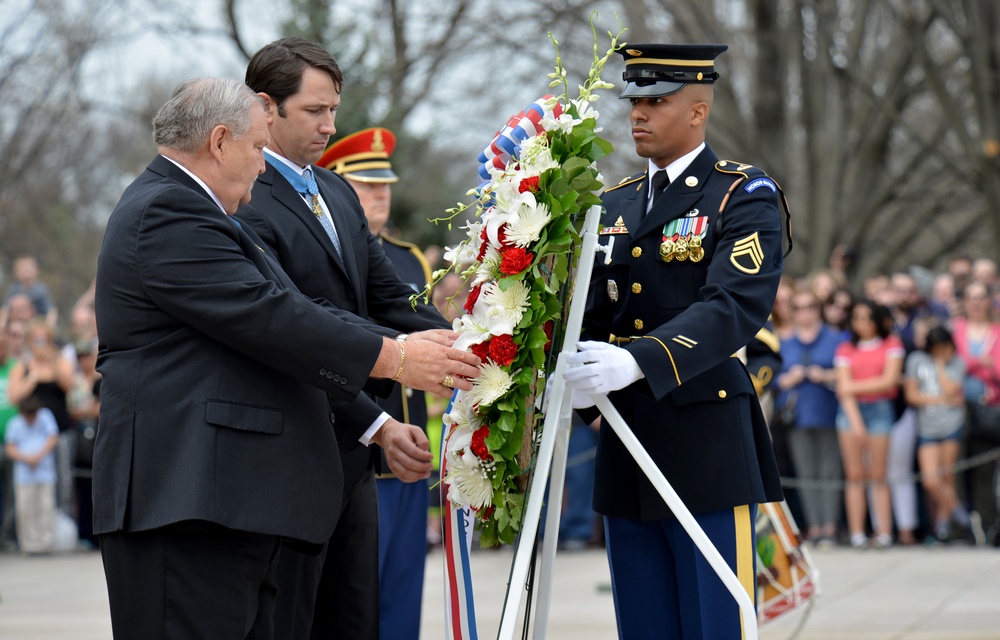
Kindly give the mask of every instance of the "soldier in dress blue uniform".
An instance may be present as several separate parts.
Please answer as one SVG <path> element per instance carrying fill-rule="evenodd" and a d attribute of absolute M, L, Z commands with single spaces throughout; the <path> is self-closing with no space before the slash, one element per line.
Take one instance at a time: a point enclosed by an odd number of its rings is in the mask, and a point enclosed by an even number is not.
<path fill-rule="evenodd" d="M 380 638 L 398 640 L 417 639 L 419 634 L 426 550 L 429 491 L 427 479 L 405 484 L 388 471 L 389 467 L 383 462 L 382 468 L 387 472 L 377 476 L 379 523 L 379 602 Z M 399 179 L 392 169 L 389 158 L 395 147 L 395 135 L 386 128 L 369 128 L 345 137 L 329 147 L 318 164 L 343 176 L 357 192 L 372 234 L 378 238 L 399 279 L 417 291 L 422 291 L 431 278 L 431 269 L 422 252 L 414 245 L 397 239 L 386 233 L 391 203 L 391 185 Z M 425 393 L 395 384 L 389 397 L 378 399 L 378 403 L 392 418 L 427 429 L 427 411 Z"/>
<path fill-rule="evenodd" d="M 781 272 L 783 235 L 779 203 L 783 201 L 777 184 L 759 169 L 745 163 L 718 159 L 704 141 L 717 73 L 713 64 L 726 45 L 626 45 L 623 99 L 631 101 L 630 124 L 637 154 L 648 161 L 648 169 L 605 191 L 600 243 L 613 245 L 608 266 L 599 256 L 589 291 L 584 336 L 565 376 L 578 409 L 594 403 L 583 395 L 606 393 L 751 595 L 755 594 L 754 523 L 757 503 L 782 500 L 779 476 L 752 378 L 736 354 L 755 337 L 769 316 Z M 741 638 L 742 624 L 737 604 L 613 431 L 602 427 L 596 462 L 595 509 L 604 515 L 619 634 L 626 639 Z"/>

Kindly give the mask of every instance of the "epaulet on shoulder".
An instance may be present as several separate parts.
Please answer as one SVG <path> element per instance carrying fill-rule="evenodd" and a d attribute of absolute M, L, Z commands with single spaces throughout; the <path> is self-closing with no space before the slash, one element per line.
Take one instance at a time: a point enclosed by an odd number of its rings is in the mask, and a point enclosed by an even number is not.
<path fill-rule="evenodd" d="M 748 178 L 752 175 L 765 175 L 764 171 L 750 164 L 727 160 L 721 160 L 716 163 L 715 168 L 718 172 L 743 176 L 744 178 Z"/>
<path fill-rule="evenodd" d="M 765 326 L 760 329 L 754 338 L 768 347 L 773 353 L 780 353 L 780 340 L 776 334 L 771 329 L 771 327 Z"/>
<path fill-rule="evenodd" d="M 643 172 L 625 178 L 616 185 L 605 190 L 605 193 L 615 190 L 644 179 L 646 174 Z"/>
<path fill-rule="evenodd" d="M 416 249 L 419 252 L 419 248 L 415 244 L 407 242 L 391 236 L 387 235 L 382 235 L 382 240 L 391 244 L 404 248 L 412 250 Z"/>
<path fill-rule="evenodd" d="M 398 239 L 387 235 L 383 235 L 382 240 L 391 244 L 407 250 L 415 257 L 420 264 L 426 284 L 432 282 L 432 271 L 429 263 L 420 248 L 415 244 Z"/>

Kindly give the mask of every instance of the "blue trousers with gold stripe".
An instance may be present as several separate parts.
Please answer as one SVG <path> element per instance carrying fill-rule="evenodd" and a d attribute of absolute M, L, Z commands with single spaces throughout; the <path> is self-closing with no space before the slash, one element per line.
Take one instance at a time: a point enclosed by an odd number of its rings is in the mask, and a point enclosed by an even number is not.
<path fill-rule="evenodd" d="M 624 518 L 605 517 L 606 542 L 611 572 L 619 637 L 623 640 L 730 640 L 742 638 L 742 620 L 735 600 L 678 521 L 674 519 L 646 522 Z M 743 506 L 697 515 L 697 520 L 753 599 L 756 581 L 754 524 L 757 505 Z"/>

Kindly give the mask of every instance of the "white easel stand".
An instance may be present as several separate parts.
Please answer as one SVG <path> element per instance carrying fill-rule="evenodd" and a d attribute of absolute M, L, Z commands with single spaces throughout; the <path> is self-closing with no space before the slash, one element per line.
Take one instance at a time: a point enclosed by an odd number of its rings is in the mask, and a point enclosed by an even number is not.
<path fill-rule="evenodd" d="M 567 459 L 568 442 L 572 408 L 572 394 L 567 391 L 563 378 L 566 356 L 574 352 L 581 332 L 583 317 L 596 251 L 608 253 L 606 263 L 610 258 L 610 244 L 607 248 L 598 246 L 597 230 L 601 208 L 595 205 L 588 212 L 585 219 L 581 253 L 573 285 L 572 300 L 562 348 L 550 381 L 548 408 L 537 453 L 533 481 L 539 483 L 528 495 L 523 522 L 515 552 L 497 640 L 512 640 L 526 590 L 526 580 L 541 513 L 545 480 L 549 479 L 549 502 L 538 583 L 533 638 L 543 640 L 546 632 Z M 757 622 L 753 601 L 738 579 L 607 397 L 602 395 L 593 397 L 603 416 L 603 422 L 614 430 L 738 603 L 743 621 L 744 637 L 748 640 L 757 640 Z"/>

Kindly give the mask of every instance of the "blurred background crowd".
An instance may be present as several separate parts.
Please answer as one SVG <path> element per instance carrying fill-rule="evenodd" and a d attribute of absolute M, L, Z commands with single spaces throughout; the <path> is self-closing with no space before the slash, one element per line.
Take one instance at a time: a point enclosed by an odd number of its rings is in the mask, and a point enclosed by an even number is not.
<path fill-rule="evenodd" d="M 918 544 L 1000 544 L 1000 321 L 1000 274 L 994 260 L 955 253 L 938 273 L 917 265 L 894 273 L 852 278 L 852 251 L 837 246 L 828 265 L 803 277 L 785 276 L 779 288 L 769 327 L 780 342 L 781 367 L 770 376 L 763 399 L 784 481 L 786 499 L 806 541 L 819 546 L 842 544 L 860 548 Z M 92 287 L 82 293 L 66 314 L 56 308 L 35 257 L 24 254 L 13 259 L 0 313 L 0 440 L 6 441 L 0 459 L 0 550 L 29 552 L 97 546 L 90 529 L 90 466 L 99 412 L 100 377 L 96 370 L 97 340 Z M 597 424 L 587 426 L 577 419 L 573 430 L 560 537 L 561 548 L 571 550 L 602 544 L 601 523 L 590 507 Z M 434 303 L 446 318 L 455 319 L 464 298 L 459 277 L 451 273 L 434 289 Z M 33 465 L 21 459 L 16 441 L 27 418 L 39 435 L 29 449 L 47 452 Z M 429 437 L 439 439 L 444 402 L 429 398 Z M 428 518 L 428 546 L 440 544 L 439 506 L 433 506 Z M 17 528 L 20 513 L 26 527 L 37 520 L 37 502 L 41 501 L 41 534 Z M 425 251 L 434 268 L 440 267 L 440 249 L 432 246 Z M 31 485 L 41 485 L 52 497 L 50 506 Z"/>
<path fill-rule="evenodd" d="M 90 466 L 98 420 L 100 378 L 96 370 L 97 338 L 92 286 L 82 293 L 66 317 L 62 319 L 34 256 L 24 254 L 13 259 L 0 311 L 0 440 L 5 443 L 0 459 L 0 551 L 19 549 L 29 553 L 97 546 L 91 530 Z"/>
<path fill-rule="evenodd" d="M 852 252 L 846 247 L 835 248 L 828 268 L 818 269 L 801 278 L 784 277 L 777 294 L 771 320 L 780 343 L 781 367 L 774 375 L 768 406 L 773 440 L 785 480 L 785 495 L 808 541 L 821 545 L 840 543 L 858 547 L 965 542 L 975 544 L 998 543 L 996 448 L 1000 443 L 1000 292 L 997 265 L 994 260 L 953 253 L 939 274 L 920 266 L 862 278 L 860 287 L 851 287 Z"/>

